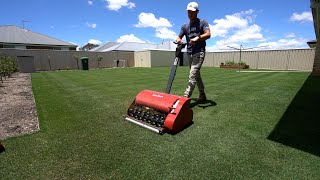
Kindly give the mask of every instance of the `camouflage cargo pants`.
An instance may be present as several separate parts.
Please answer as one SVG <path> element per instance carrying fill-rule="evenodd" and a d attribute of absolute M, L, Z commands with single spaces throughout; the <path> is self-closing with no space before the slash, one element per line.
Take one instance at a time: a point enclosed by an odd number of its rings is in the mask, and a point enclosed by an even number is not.
<path fill-rule="evenodd" d="M 204 93 L 204 84 L 201 77 L 200 70 L 204 60 L 205 56 L 205 50 L 204 52 L 200 52 L 195 54 L 189 54 L 188 57 L 190 69 L 188 85 L 184 93 L 184 96 L 191 97 L 191 96 L 197 84 L 198 89 L 200 93 Z"/>

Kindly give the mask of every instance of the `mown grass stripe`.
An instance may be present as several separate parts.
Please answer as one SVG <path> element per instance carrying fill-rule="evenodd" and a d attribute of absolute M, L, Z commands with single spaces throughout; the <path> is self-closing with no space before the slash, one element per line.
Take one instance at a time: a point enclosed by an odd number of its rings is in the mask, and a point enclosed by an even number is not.
<path fill-rule="evenodd" d="M 69 71 L 36 73 L 32 75 L 33 88 L 36 99 L 41 131 L 35 134 L 6 140 L 7 152 L 0 154 L 0 178 L 5 179 L 18 179 L 22 177 L 28 179 L 144 179 L 196 179 L 211 178 L 234 179 L 311 179 L 315 177 L 320 177 L 320 158 L 308 153 L 267 139 L 294 97 L 308 77 L 309 73 L 238 73 L 233 70 L 203 67 L 202 74 L 206 87 L 207 95 L 216 105 L 207 107 L 199 105 L 193 106 L 194 116 L 194 124 L 177 135 L 166 135 L 161 136 L 124 121 L 122 117 L 137 94 L 144 89 L 164 91 L 168 78 L 170 68 L 138 68 L 106 69 L 83 71 Z M 172 89 L 173 94 L 182 95 L 187 83 L 188 67 L 179 67 Z M 193 96 L 198 96 L 196 91 Z"/>

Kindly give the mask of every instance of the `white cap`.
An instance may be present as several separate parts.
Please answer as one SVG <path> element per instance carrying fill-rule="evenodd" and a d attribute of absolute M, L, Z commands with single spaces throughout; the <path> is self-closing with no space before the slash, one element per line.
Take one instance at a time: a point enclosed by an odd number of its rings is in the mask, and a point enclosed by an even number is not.
<path fill-rule="evenodd" d="M 195 2 L 191 2 L 187 5 L 187 9 L 186 10 L 196 11 L 199 10 L 198 4 Z"/>

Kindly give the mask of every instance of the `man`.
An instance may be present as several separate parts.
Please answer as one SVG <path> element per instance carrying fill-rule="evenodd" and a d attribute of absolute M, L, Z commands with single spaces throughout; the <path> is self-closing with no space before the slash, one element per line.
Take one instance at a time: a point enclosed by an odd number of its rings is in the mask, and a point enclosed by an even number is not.
<path fill-rule="evenodd" d="M 204 85 L 200 74 L 200 70 L 204 60 L 205 56 L 205 52 L 206 40 L 210 38 L 211 35 L 209 25 L 207 21 L 198 18 L 199 8 L 198 4 L 195 2 L 190 2 L 187 6 L 188 16 L 190 21 L 186 24 L 182 25 L 181 30 L 176 40 L 177 43 L 182 43 L 182 38 L 186 35 L 188 57 L 190 69 L 188 85 L 184 93 L 184 97 L 191 97 L 196 84 L 198 86 L 199 94 L 198 101 L 205 101 L 207 98 L 204 89 Z"/>

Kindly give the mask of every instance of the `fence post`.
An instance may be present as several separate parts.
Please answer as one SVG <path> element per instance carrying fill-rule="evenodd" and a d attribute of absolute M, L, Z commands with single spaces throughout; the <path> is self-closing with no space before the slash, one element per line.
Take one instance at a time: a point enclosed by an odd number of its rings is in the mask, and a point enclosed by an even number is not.
<path fill-rule="evenodd" d="M 215 67 L 215 61 L 214 56 L 214 52 L 212 52 L 212 67 Z"/>
<path fill-rule="evenodd" d="M 287 71 L 289 66 L 290 52 L 291 50 L 288 50 L 287 59 L 286 69 Z"/>
<path fill-rule="evenodd" d="M 49 69 L 51 72 L 51 64 L 50 59 L 50 55 L 48 55 L 48 59 Z"/>

